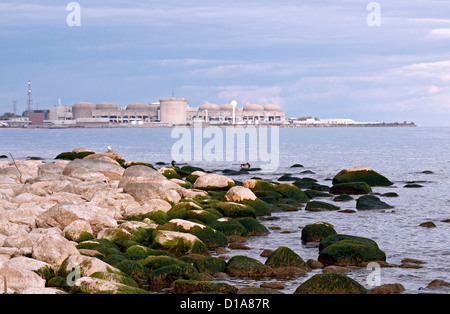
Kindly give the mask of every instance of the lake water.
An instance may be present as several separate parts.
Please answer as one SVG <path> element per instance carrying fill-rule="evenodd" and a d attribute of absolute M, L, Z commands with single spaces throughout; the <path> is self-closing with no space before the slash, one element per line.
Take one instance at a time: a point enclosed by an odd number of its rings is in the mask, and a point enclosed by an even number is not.
<path fill-rule="evenodd" d="M 388 264 L 399 264 L 403 258 L 414 258 L 426 262 L 421 269 L 381 268 L 381 284 L 401 283 L 409 293 L 420 293 L 434 278 L 450 282 L 450 224 L 441 221 L 450 218 L 450 128 L 418 128 L 279 128 L 279 166 L 276 172 L 252 172 L 247 176 L 233 176 L 232 178 L 241 181 L 254 176 L 275 180 L 287 172 L 295 176 L 316 178 L 321 184 L 331 185 L 330 179 L 342 169 L 358 166 L 366 166 L 379 172 L 396 184 L 389 187 L 374 187 L 374 192 L 397 192 L 399 197 L 381 199 L 396 207 L 392 210 L 361 211 L 353 214 L 334 212 L 307 212 L 303 210 L 272 214 L 280 219 L 261 222 L 267 227 L 280 227 L 266 236 L 252 237 L 246 244 L 252 250 L 230 250 L 227 256 L 244 255 L 256 258 L 264 262 L 265 258 L 259 256 L 263 249 L 276 249 L 281 246 L 286 246 L 294 250 L 305 260 L 318 258 L 318 250 L 316 246 L 301 244 L 301 227 L 314 222 L 323 221 L 333 224 L 338 233 L 342 233 L 372 238 L 386 254 Z M 172 129 L 144 129 L 0 129 L 0 155 L 12 154 L 16 159 L 23 159 L 33 155 L 50 161 L 61 152 L 83 147 L 104 152 L 109 145 L 127 160 L 155 163 L 160 161 L 169 163 L 172 159 L 171 150 L 179 138 L 171 138 Z M 207 170 L 239 169 L 240 160 L 214 162 L 208 161 L 188 163 L 200 166 Z M 316 270 L 294 280 L 286 281 L 285 293 L 292 293 L 301 283 L 320 270 Z M 366 278 L 372 271 L 363 268 L 347 274 L 367 287 Z M 258 286 L 267 280 L 255 281 L 235 278 L 226 280 L 237 286 L 253 285 Z M 356 201 L 335 203 L 343 209 L 355 209 Z M 421 181 L 422 188 L 403 188 L 407 181 Z M 436 224 L 436 228 L 419 227 L 420 223 L 431 220 Z M 302 164 L 305 168 L 289 168 L 296 163 Z M 300 174 L 306 170 L 311 170 L 315 174 Z M 257 159 L 251 167 L 261 166 Z M 329 197 L 322 200 L 333 203 Z M 427 169 L 433 174 L 423 174 Z M 203 147 L 208 140 L 204 139 Z"/>

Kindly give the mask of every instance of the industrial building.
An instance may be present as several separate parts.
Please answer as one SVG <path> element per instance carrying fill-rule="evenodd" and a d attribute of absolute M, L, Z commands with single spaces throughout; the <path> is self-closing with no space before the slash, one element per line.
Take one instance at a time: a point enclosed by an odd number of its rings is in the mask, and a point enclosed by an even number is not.
<path fill-rule="evenodd" d="M 181 98 L 167 98 L 155 103 L 147 104 L 138 102 L 132 103 L 124 107 L 120 107 L 116 104 L 112 102 L 104 102 L 96 104 L 89 102 L 79 102 L 71 106 L 64 106 L 60 105 L 49 108 L 48 120 L 43 121 L 43 125 L 54 126 L 103 126 L 126 125 L 184 125 L 191 124 L 195 121 L 201 121 L 207 124 L 232 124 L 233 122 L 237 124 L 282 124 L 285 120 L 285 114 L 281 110 L 279 106 L 271 104 L 266 105 L 250 104 L 240 108 L 231 104 L 225 104 L 219 105 L 210 103 L 206 103 L 198 107 L 189 107 L 187 99 Z"/>

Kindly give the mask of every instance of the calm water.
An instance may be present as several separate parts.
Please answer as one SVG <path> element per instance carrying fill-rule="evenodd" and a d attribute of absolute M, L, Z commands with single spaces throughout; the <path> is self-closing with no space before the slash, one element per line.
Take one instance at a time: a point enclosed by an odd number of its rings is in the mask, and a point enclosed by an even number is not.
<path fill-rule="evenodd" d="M 407 293 L 418 293 L 434 279 L 440 279 L 450 282 L 450 224 L 441 221 L 450 217 L 450 128 L 419 128 L 280 128 L 279 133 L 279 169 L 274 173 L 251 172 L 248 177 L 232 177 L 241 181 L 254 176 L 275 180 L 286 172 L 295 176 L 316 178 L 320 183 L 330 185 L 330 179 L 342 169 L 357 166 L 367 166 L 385 175 L 396 184 L 387 188 L 373 188 L 374 192 L 397 192 L 399 197 L 382 199 L 396 208 L 392 210 L 380 211 L 364 211 L 353 214 L 333 212 L 306 212 L 301 209 L 295 212 L 273 214 L 281 219 L 262 222 L 268 227 L 281 227 L 279 231 L 273 230 L 266 236 L 251 238 L 246 244 L 251 250 L 231 250 L 228 256 L 242 254 L 266 261 L 259 255 L 263 249 L 275 249 L 281 246 L 287 246 L 297 252 L 304 260 L 318 258 L 318 247 L 301 244 L 301 227 L 321 220 L 333 224 L 337 232 L 373 238 L 386 254 L 388 263 L 397 264 L 404 258 L 415 258 L 427 262 L 421 269 L 381 268 L 381 284 L 400 283 L 407 289 Z M 127 160 L 155 163 L 159 161 L 168 162 L 172 161 L 171 148 L 178 139 L 171 136 L 172 129 L 116 129 L 22 130 L 0 129 L 0 155 L 11 153 L 17 159 L 36 156 L 51 160 L 62 151 L 69 151 L 77 147 L 83 147 L 102 152 L 110 145 Z M 240 161 L 230 162 L 188 162 L 192 165 L 198 165 L 208 170 L 223 169 L 238 169 Z M 319 271 L 314 271 L 303 277 L 286 282 L 284 293 L 291 293 L 305 280 Z M 366 277 L 370 274 L 369 270 L 361 269 L 347 274 L 366 286 Z M 258 286 L 265 280 L 257 281 L 238 279 L 229 279 L 236 286 L 254 285 Z M 411 189 L 403 187 L 407 181 L 422 181 L 423 188 Z M 422 228 L 418 224 L 430 220 L 434 221 L 438 228 Z M 337 204 L 343 208 L 355 208 L 355 201 Z M 305 168 L 289 168 L 294 163 L 301 163 Z M 299 174 L 305 170 L 312 170 L 315 174 Z M 426 170 L 431 170 L 434 174 L 422 174 Z M 258 162 L 252 162 L 252 166 L 259 166 Z M 281 233 L 288 230 L 292 233 Z"/>

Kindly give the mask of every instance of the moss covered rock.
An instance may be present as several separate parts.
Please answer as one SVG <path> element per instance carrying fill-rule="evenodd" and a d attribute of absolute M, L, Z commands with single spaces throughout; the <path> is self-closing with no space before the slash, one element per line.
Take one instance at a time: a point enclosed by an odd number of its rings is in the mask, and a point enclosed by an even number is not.
<path fill-rule="evenodd" d="M 377 197 L 373 195 L 364 195 L 357 199 L 356 208 L 359 210 L 381 209 L 389 209 L 394 208 L 394 207 L 382 201 Z"/>
<path fill-rule="evenodd" d="M 240 217 L 251 217 L 256 218 L 256 211 L 251 207 L 244 204 L 237 203 L 233 202 L 220 202 L 212 204 L 210 206 L 217 210 L 222 214 L 227 217 L 235 218 Z"/>
<path fill-rule="evenodd" d="M 265 235 L 269 233 L 269 230 L 257 220 L 255 218 L 247 217 L 239 217 L 241 218 L 237 218 L 234 220 L 238 222 L 242 225 L 243 225 L 247 232 L 248 237 L 249 236 L 258 236 Z"/>
<path fill-rule="evenodd" d="M 162 267 L 155 270 L 151 272 L 149 279 L 151 285 L 169 284 L 174 281 L 179 279 L 194 280 L 200 280 L 200 276 L 196 268 L 192 265 L 185 263 L 183 264 L 176 264 Z"/>
<path fill-rule="evenodd" d="M 140 263 L 138 261 L 130 260 L 124 259 L 126 260 L 121 261 L 116 267 L 129 276 L 138 283 L 144 283 L 147 281 L 149 273 L 147 269 Z"/>
<path fill-rule="evenodd" d="M 248 188 L 252 190 L 265 191 L 275 191 L 276 187 L 276 184 L 264 180 L 258 179 L 251 179 L 244 181 L 242 184 L 242 186 Z"/>
<path fill-rule="evenodd" d="M 350 201 L 354 199 L 353 197 L 347 194 L 343 194 L 339 195 L 333 198 L 333 201 L 338 202 L 345 202 Z"/>
<path fill-rule="evenodd" d="M 269 266 L 273 268 L 286 267 L 295 267 L 303 269 L 308 271 L 309 267 L 301 257 L 296 253 L 287 247 L 280 247 L 272 253 L 266 260 L 265 265 Z"/>
<path fill-rule="evenodd" d="M 208 225 L 212 228 L 221 232 L 227 236 L 237 236 L 244 237 L 248 235 L 248 233 L 245 227 L 240 223 L 234 219 L 227 217 L 222 218 L 218 219 L 210 224 Z"/>
<path fill-rule="evenodd" d="M 189 220 L 191 219 L 200 221 L 206 224 L 209 224 L 214 221 L 222 217 L 224 215 L 217 215 L 210 211 L 201 209 L 199 210 L 188 210 L 185 215 L 185 218 Z"/>
<path fill-rule="evenodd" d="M 146 269 L 153 270 L 172 265 L 183 265 L 186 263 L 174 257 L 159 255 L 161 256 L 149 256 L 144 259 L 140 261 L 140 264 L 144 266 Z"/>
<path fill-rule="evenodd" d="M 279 184 L 276 188 L 276 191 L 285 197 L 288 198 L 295 200 L 295 201 L 305 203 L 309 201 L 309 199 L 307 195 L 299 188 L 293 184 L 289 183 L 281 183 L 283 184 Z"/>
<path fill-rule="evenodd" d="M 261 277 L 271 277 L 275 276 L 275 272 L 271 267 L 266 265 L 255 259 L 244 256 L 238 255 L 233 257 L 229 260 L 227 264 L 226 271 L 230 276 L 236 276 L 256 278 Z"/>
<path fill-rule="evenodd" d="M 308 202 L 305 208 L 306 211 L 329 211 L 338 210 L 341 208 L 335 205 L 320 201 L 311 201 L 309 202 Z"/>
<path fill-rule="evenodd" d="M 65 152 L 58 154 L 55 158 L 55 159 L 70 160 L 81 159 L 85 158 L 85 157 L 96 153 L 97 152 L 86 150 L 76 150 L 69 152 Z"/>
<path fill-rule="evenodd" d="M 338 173 L 333 179 L 333 185 L 341 183 L 356 182 L 364 182 L 371 186 L 389 186 L 393 184 L 392 182 L 382 175 L 373 170 L 366 167 L 356 167 L 349 169 L 345 169 Z"/>
<path fill-rule="evenodd" d="M 344 275 L 333 273 L 327 273 L 323 274 L 317 274 L 312 277 L 300 285 L 293 294 L 367 294 L 367 291 L 364 287 L 354 280 Z"/>
<path fill-rule="evenodd" d="M 199 238 L 193 235 L 188 233 L 172 231 L 164 230 L 157 230 L 154 235 L 153 248 L 166 250 L 178 256 L 188 254 L 197 254 L 208 255 L 207 247 L 205 245 Z"/>
<path fill-rule="evenodd" d="M 168 222 L 159 228 L 162 230 L 169 230 L 181 232 L 186 232 L 191 234 L 195 236 L 201 240 L 208 248 L 213 248 L 227 245 L 227 239 L 225 235 L 219 231 L 205 225 L 181 219 L 173 219 Z"/>
<path fill-rule="evenodd" d="M 72 288 L 72 293 L 98 294 L 153 294 L 150 292 L 145 290 L 119 283 L 108 280 L 89 277 L 83 277 L 75 281 L 75 287 Z"/>
<path fill-rule="evenodd" d="M 271 210 L 267 203 L 264 201 L 258 198 L 254 199 L 256 200 L 245 200 L 241 203 L 251 207 L 255 210 L 257 216 L 266 216 L 271 215 Z"/>
<path fill-rule="evenodd" d="M 168 167 L 164 167 L 159 169 L 158 168 L 158 172 L 162 174 L 162 175 L 168 179 L 181 179 L 181 177 L 177 172 L 175 169 Z"/>
<path fill-rule="evenodd" d="M 181 279 L 175 281 L 174 288 L 172 293 L 177 294 L 191 294 L 197 292 L 211 293 L 218 294 L 236 294 L 238 290 L 237 288 L 225 283 L 216 283 L 208 281 L 185 280 Z"/>
<path fill-rule="evenodd" d="M 331 187 L 329 192 L 332 194 L 367 194 L 372 192 L 370 185 L 365 182 L 348 182 L 344 183 L 340 183 L 336 184 Z"/>
<path fill-rule="evenodd" d="M 366 238 L 343 235 L 332 235 L 322 241 L 319 247 L 320 251 L 318 261 L 326 266 L 331 265 L 341 266 L 358 265 L 365 262 L 376 261 L 386 261 L 386 254 L 381 250 L 379 248 L 375 241 Z"/>
<path fill-rule="evenodd" d="M 197 269 L 200 273 L 206 273 L 212 275 L 216 273 L 222 273 L 226 271 L 226 261 L 220 258 L 214 257 L 202 257 L 197 259 L 196 259 L 193 264 Z"/>
<path fill-rule="evenodd" d="M 202 210 L 201 206 L 193 202 L 180 202 L 172 207 L 166 214 L 168 219 L 186 219 L 187 213 L 190 210 Z"/>
<path fill-rule="evenodd" d="M 302 229 L 302 233 L 301 237 L 302 241 L 307 242 L 319 242 L 331 235 L 336 234 L 338 234 L 337 233 L 332 225 L 327 223 L 321 222 L 317 222 L 319 223 L 310 224 L 306 226 Z"/>

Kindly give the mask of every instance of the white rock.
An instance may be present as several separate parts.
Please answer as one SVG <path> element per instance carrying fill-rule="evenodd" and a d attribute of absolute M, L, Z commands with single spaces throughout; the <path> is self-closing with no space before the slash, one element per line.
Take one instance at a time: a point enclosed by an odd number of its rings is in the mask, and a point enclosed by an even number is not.
<path fill-rule="evenodd" d="M 64 291 L 56 288 L 28 288 L 20 293 L 20 294 L 29 295 L 51 295 L 68 294 Z"/>
<path fill-rule="evenodd" d="M 139 216 L 147 214 L 151 212 L 161 211 L 165 212 L 169 211 L 172 207 L 171 204 L 164 200 L 160 199 L 151 199 L 143 205 L 141 206 L 130 206 L 126 207 L 124 214 L 124 218 L 132 217 L 133 216 Z"/>
<path fill-rule="evenodd" d="M 92 236 L 93 232 L 93 231 L 91 226 L 89 222 L 84 220 L 75 220 L 65 227 L 63 231 L 64 236 L 68 239 L 72 241 L 76 241 L 80 237 L 82 233 L 86 232 L 91 234 Z"/>
<path fill-rule="evenodd" d="M 48 263 L 55 267 L 59 267 L 64 260 L 68 257 L 72 255 L 80 255 L 80 253 L 72 242 L 62 237 L 56 237 L 47 235 L 43 235 L 35 241 L 33 245 L 33 249 L 32 258 Z"/>
<path fill-rule="evenodd" d="M 234 181 L 231 179 L 225 176 L 216 174 L 207 174 L 197 178 L 195 182 L 193 187 L 196 188 L 202 189 L 219 188 L 225 188 L 234 185 Z"/>
<path fill-rule="evenodd" d="M 224 199 L 228 202 L 241 202 L 245 200 L 254 200 L 257 198 L 255 194 L 248 188 L 246 188 L 242 186 L 235 186 L 231 188 L 230 188 L 225 195 Z"/>
<path fill-rule="evenodd" d="M 19 293 L 29 288 L 45 288 L 45 280 L 35 273 L 31 271 L 24 269 L 19 269 L 12 266 L 7 263 L 0 265 L 0 289 L 4 290 L 3 289 L 4 285 L 4 281 L 6 278 L 7 288 Z"/>

